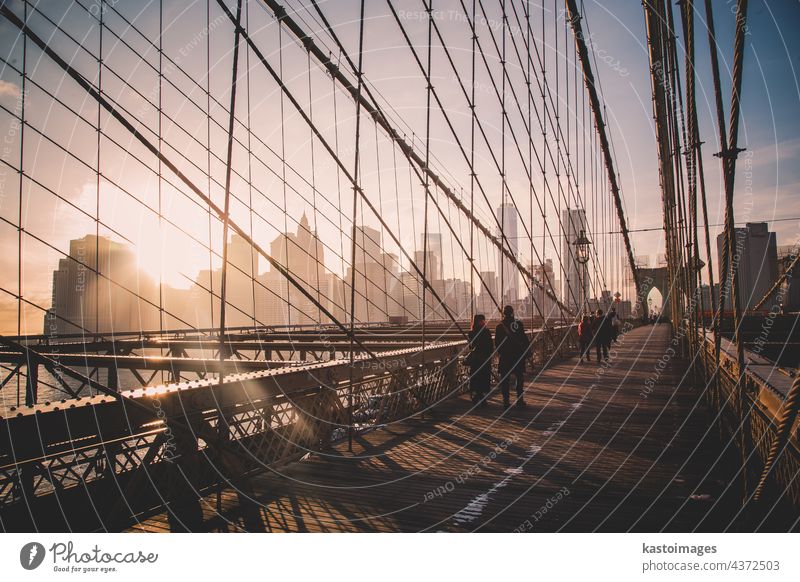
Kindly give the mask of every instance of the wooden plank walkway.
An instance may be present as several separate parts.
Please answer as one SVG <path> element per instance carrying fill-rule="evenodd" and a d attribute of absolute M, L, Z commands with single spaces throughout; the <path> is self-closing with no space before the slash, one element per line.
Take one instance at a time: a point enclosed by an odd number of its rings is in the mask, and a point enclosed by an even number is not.
<path fill-rule="evenodd" d="M 686 364 L 672 358 L 656 379 L 658 362 L 669 348 L 670 332 L 667 324 L 633 329 L 615 345 L 607 367 L 570 359 L 527 379 L 525 398 L 529 406 L 504 413 L 498 392 L 486 406 L 474 410 L 466 395 L 437 407 L 432 418 L 407 420 L 356 438 L 351 453 L 345 443 L 274 472 L 260 474 L 249 481 L 250 498 L 231 488 L 222 492 L 220 513 L 213 494 L 203 500 L 209 530 L 358 532 L 379 531 L 679 531 L 725 529 L 728 509 L 716 501 L 726 484 L 706 474 L 719 455 L 713 440 L 702 438 L 709 423 L 689 380 L 683 381 Z M 168 531 L 165 513 L 142 522 L 131 531 Z M 648 379 L 656 380 L 650 393 L 642 392 Z"/>

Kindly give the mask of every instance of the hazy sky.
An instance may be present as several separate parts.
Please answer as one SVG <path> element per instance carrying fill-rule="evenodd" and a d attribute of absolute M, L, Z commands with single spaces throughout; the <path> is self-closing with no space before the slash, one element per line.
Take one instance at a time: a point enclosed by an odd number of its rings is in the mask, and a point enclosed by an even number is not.
<path fill-rule="evenodd" d="M 736 211 L 737 222 L 800 217 L 800 93 L 797 76 L 800 59 L 800 41 L 796 32 L 800 23 L 800 3 L 793 0 L 783 0 L 776 2 L 750 2 L 745 60 L 739 147 L 747 148 L 737 168 Z M 585 2 L 596 44 L 618 59 L 631 74 L 621 79 L 601 64 L 599 70 L 605 94 L 632 227 L 640 228 L 661 225 L 652 111 L 645 47 L 644 21 L 641 4 L 620 1 Z M 711 223 L 722 223 L 720 161 L 711 155 L 719 151 L 704 10 L 700 9 L 696 26 L 697 91 L 706 173 L 710 196 L 709 209 Z M 720 47 L 720 60 L 726 116 L 730 101 L 730 68 L 732 63 L 735 2 L 715 1 L 715 26 Z M 778 234 L 778 244 L 794 244 L 800 235 L 800 220 L 791 220 L 770 225 Z M 634 238 L 638 252 L 651 254 L 660 241 L 659 234 L 637 234 Z"/>
<path fill-rule="evenodd" d="M 2 320 L 16 319 L 15 293 L 31 300 L 31 332 L 42 326 L 34 321 L 48 305 L 52 273 L 72 239 L 94 232 L 131 243 L 136 248 L 145 274 L 177 287 L 188 287 L 200 270 L 220 266 L 221 224 L 208 208 L 30 42 L 27 47 L 26 141 L 20 145 L 22 43 L 14 27 L 0 18 L 0 130 L 4 134 L 0 182 L 0 239 L 4 246 Z M 118 2 L 105 5 L 104 32 L 100 34 L 98 0 L 82 0 L 75 4 L 44 0 L 28 8 L 31 28 L 97 87 L 203 191 L 223 204 L 234 29 L 215 1 Z M 471 11 L 469 0 L 434 0 L 434 15 L 453 65 L 434 33 L 430 76 L 448 118 L 432 102 L 429 137 L 431 165 L 469 206 L 470 170 L 460 148 L 471 149 L 471 116 L 459 79 L 469 93 L 474 83 L 476 112 L 482 128 L 475 142 L 475 172 L 484 191 L 474 187 L 474 213 L 494 231 L 493 209 L 503 200 L 503 180 L 497 166 L 504 163 L 507 195 L 513 197 L 522 215 L 519 246 L 523 262 L 558 257 L 558 207 L 574 206 L 576 195 L 565 178 L 555 181 L 552 109 L 549 113 L 548 160 L 542 131 L 534 114 L 528 140 L 525 70 L 517 60 L 526 40 L 523 3 L 505 1 L 509 25 L 504 31 L 501 0 L 479 2 L 478 35 L 484 54 L 478 56 L 473 84 L 471 35 L 462 6 Z M 304 211 L 323 240 L 327 267 L 342 275 L 348 261 L 353 191 L 334 161 L 255 55 L 243 45 L 239 63 L 231 207 L 231 218 L 265 248 L 280 232 L 293 231 Z M 738 165 L 736 221 L 787 220 L 770 224 L 782 245 L 800 239 L 800 94 L 796 73 L 799 51 L 800 4 L 796 1 L 750 2 L 739 146 L 747 148 Z M 584 8 L 614 147 L 630 228 L 662 227 L 661 209 L 642 6 L 638 1 L 585 1 Z M 564 136 L 569 136 L 581 199 L 595 233 L 615 229 L 604 178 L 575 144 L 593 143 L 580 77 L 575 103 L 574 42 L 564 36 L 563 2 L 529 3 L 534 34 L 532 107 L 545 118 L 538 86 L 543 58 L 551 91 L 547 101 L 558 106 Z M 260 2 L 245 2 L 245 23 L 252 40 L 349 171 L 354 167 L 355 108 L 351 98 L 326 75 Z M 428 118 L 426 83 L 386 0 L 366 1 L 363 74 L 398 130 L 424 157 Z M 412 253 L 424 228 L 425 190 L 400 153 L 368 117 L 362 117 L 360 143 L 360 185 L 403 248 Z M 720 170 L 704 17 L 701 5 L 697 15 L 698 104 L 712 224 L 722 223 Z M 469 245 L 469 223 L 442 194 L 434 193 L 444 219 L 429 199 L 428 230 L 444 233 L 445 275 L 470 279 L 462 246 Z M 330 0 L 319 3 L 352 58 L 357 57 L 359 0 Z M 422 1 L 391 1 L 423 67 L 427 61 L 427 19 Z M 726 109 L 729 104 L 734 2 L 714 2 Z M 293 0 L 285 5 L 352 79 L 356 79 L 308 2 Z M 594 242 L 604 259 L 591 268 L 611 287 L 619 287 L 621 257 L 612 258 L 614 237 L 597 234 Z M 664 252 L 657 231 L 632 235 L 637 256 Z M 496 269 L 496 252 L 484 237 L 475 237 L 475 252 L 480 270 Z M 501 90 L 500 55 L 504 36 L 508 71 L 505 124 L 495 90 Z M 356 221 L 379 227 L 377 216 L 359 202 Z M 382 236 L 387 252 L 402 254 L 387 230 Z M 527 178 L 528 142 L 533 146 L 532 177 Z M 17 260 L 20 218 L 23 231 L 22 264 Z M 18 0 L 10 4 L 20 16 L 24 5 Z M 97 68 L 102 38 L 102 82 Z M 21 157 L 24 175 L 21 193 L 18 170 Z M 98 150 L 97 119 L 102 129 Z"/>

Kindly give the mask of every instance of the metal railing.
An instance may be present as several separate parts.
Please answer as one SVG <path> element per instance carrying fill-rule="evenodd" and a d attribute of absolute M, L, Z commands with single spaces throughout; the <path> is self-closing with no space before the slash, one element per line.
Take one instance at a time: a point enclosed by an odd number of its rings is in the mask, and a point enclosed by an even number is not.
<path fill-rule="evenodd" d="M 468 372 L 462 363 L 466 342 L 458 341 L 378 353 L 375 357 L 357 357 L 352 367 L 347 359 L 228 375 L 221 380 L 214 378 L 125 391 L 117 398 L 101 395 L 19 407 L 0 420 L 0 516 L 6 528 L 30 529 L 31 522 L 39 529 L 119 529 L 152 512 L 166 510 L 178 527 L 195 530 L 201 527 L 200 497 L 220 486 L 246 483 L 247 476 L 297 460 L 309 453 L 322 452 L 349 434 L 373 430 L 429 410 L 467 388 Z M 575 326 L 561 326 L 530 332 L 533 361 L 537 368 L 575 354 Z"/>
<path fill-rule="evenodd" d="M 743 384 L 741 388 L 747 419 L 744 424 L 747 442 L 752 444 L 752 456 L 746 464 L 749 495 L 753 493 L 753 489 L 760 476 L 776 435 L 782 407 L 793 378 L 777 366 L 753 353 L 746 352 L 747 367 L 743 376 Z M 708 330 L 704 337 L 698 334 L 699 356 L 696 360 L 705 379 L 706 388 L 704 392 L 713 410 L 720 410 L 719 421 L 724 434 L 729 438 L 736 436 L 742 429 L 741 415 L 737 409 L 738 366 L 735 345 L 723 338 L 718 369 L 713 334 Z M 770 475 L 773 497 L 778 496 L 789 502 L 796 508 L 800 507 L 800 424 L 796 421 L 791 428 L 788 442 L 776 460 Z M 768 373 L 761 373 L 757 368 L 764 368 Z"/>

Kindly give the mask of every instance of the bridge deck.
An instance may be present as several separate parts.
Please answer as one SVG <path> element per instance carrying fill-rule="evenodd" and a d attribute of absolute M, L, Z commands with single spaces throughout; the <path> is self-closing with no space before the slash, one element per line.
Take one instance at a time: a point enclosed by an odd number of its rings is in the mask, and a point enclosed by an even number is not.
<path fill-rule="evenodd" d="M 494 394 L 487 406 L 473 411 L 466 395 L 441 404 L 430 418 L 413 418 L 355 438 L 352 454 L 342 443 L 325 455 L 315 455 L 277 471 L 253 477 L 247 486 L 254 501 L 249 503 L 233 488 L 222 491 L 219 514 L 215 494 L 203 499 L 209 530 L 290 531 L 512 531 L 518 528 L 535 531 L 628 531 L 717 529 L 725 509 L 715 501 L 724 484 L 705 475 L 717 456 L 716 448 L 702 439 L 707 423 L 688 380 L 681 382 L 685 363 L 669 362 L 649 395 L 644 398 L 640 392 L 668 347 L 669 327 L 662 325 L 634 329 L 615 346 L 609 367 L 600 374 L 596 362 L 580 364 L 574 357 L 527 380 L 526 391 L 527 407 L 503 413 L 499 394 Z M 163 531 L 169 528 L 165 513 L 146 520 L 133 529 L 139 531 Z"/>

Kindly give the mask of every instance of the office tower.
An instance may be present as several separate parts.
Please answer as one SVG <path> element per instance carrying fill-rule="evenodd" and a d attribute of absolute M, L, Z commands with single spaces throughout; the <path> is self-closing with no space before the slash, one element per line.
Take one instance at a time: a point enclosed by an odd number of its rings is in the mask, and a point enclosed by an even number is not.
<path fill-rule="evenodd" d="M 420 236 L 420 250 L 426 250 L 430 253 L 429 258 L 433 257 L 436 267 L 437 279 L 444 278 L 443 259 L 443 252 L 442 237 L 441 233 L 433 233 L 429 232 Z M 427 249 L 425 245 L 426 237 L 427 239 Z M 428 280 L 434 280 L 429 275 Z"/>
<path fill-rule="evenodd" d="M 535 317 L 542 317 L 546 319 L 551 319 L 560 317 L 561 311 L 558 305 L 546 292 L 551 290 L 554 297 L 558 298 L 560 291 L 559 287 L 560 282 L 555 276 L 552 259 L 546 259 L 543 263 L 529 264 L 529 268 L 536 280 L 541 286 L 534 284 L 531 288 L 526 307 L 526 313 Z"/>
<path fill-rule="evenodd" d="M 498 307 L 495 303 L 495 301 L 499 302 L 497 276 L 494 271 L 483 271 L 479 273 L 480 278 L 475 277 L 475 282 L 478 292 L 475 299 L 475 313 L 484 315 L 489 318 L 494 318 L 499 315 L 499 311 Z"/>
<path fill-rule="evenodd" d="M 253 278 L 257 261 L 257 257 L 251 245 L 239 235 L 235 233 L 231 236 L 228 246 L 228 268 L 226 274 L 226 327 L 253 326 L 255 314 L 254 300 L 256 288 Z"/>
<path fill-rule="evenodd" d="M 777 277 L 778 271 L 777 249 L 775 233 L 769 231 L 766 222 L 748 223 L 744 228 L 735 228 L 734 248 L 731 253 L 732 261 L 736 262 L 739 280 L 740 295 L 740 305 L 743 311 L 755 306 L 769 289 Z M 727 281 L 722 285 L 722 294 L 724 302 L 724 309 L 731 310 L 733 305 L 731 292 L 732 288 L 732 270 L 729 268 Z M 721 258 L 723 254 L 725 236 L 722 232 L 717 238 L 719 274 L 721 280 Z M 768 310 L 776 303 L 774 294 L 761 309 Z"/>
<path fill-rule="evenodd" d="M 421 272 L 424 272 L 426 278 L 430 283 L 441 279 L 442 275 L 440 269 L 440 264 L 434 252 L 429 250 L 427 254 L 421 250 L 417 250 L 414 254 L 414 261 Z"/>
<path fill-rule="evenodd" d="M 50 335 L 91 332 L 126 332 L 159 329 L 159 297 L 157 284 L 142 273 L 139 268 L 137 255 L 129 246 L 101 236 L 87 235 L 80 239 L 70 240 L 69 257 L 60 259 L 58 269 L 53 273 L 52 304 L 45 317 L 44 324 L 44 333 Z"/>
<path fill-rule="evenodd" d="M 560 292 L 557 283 L 558 281 L 555 275 L 552 259 L 545 259 L 544 263 L 537 263 L 529 265 L 529 268 L 535 278 L 544 286 L 549 290 L 552 290 L 554 295 L 557 297 Z"/>
<path fill-rule="evenodd" d="M 514 205 L 510 203 L 503 203 L 495 210 L 498 224 L 497 235 L 502 245 L 516 257 L 518 253 L 518 243 L 517 214 Z M 506 257 L 504 253 L 498 249 L 498 272 L 500 296 L 497 300 L 503 303 L 512 303 L 519 298 L 519 281 L 520 273 L 513 261 Z"/>
<path fill-rule="evenodd" d="M 589 276 L 588 263 L 582 265 L 576 258 L 576 248 L 575 243 L 580 235 L 582 229 L 588 237 L 588 231 L 585 209 L 564 209 L 561 216 L 562 228 L 562 260 L 564 264 L 564 274 L 563 289 L 561 295 L 564 304 L 576 313 L 582 310 L 588 296 L 589 284 Z"/>
<path fill-rule="evenodd" d="M 390 299 L 387 293 L 391 276 L 389 271 L 392 267 L 392 260 L 382 253 L 381 236 L 380 231 L 367 226 L 362 225 L 355 228 L 355 241 L 356 249 L 354 265 L 348 266 L 344 282 L 345 288 L 345 301 L 348 317 L 351 310 L 350 306 L 351 296 L 351 282 L 355 280 L 355 315 L 355 322 L 385 321 L 389 318 L 390 304 Z"/>
<path fill-rule="evenodd" d="M 271 256 L 285 267 L 291 276 L 307 290 L 312 296 L 326 307 L 330 307 L 330 298 L 325 298 L 321 288 L 321 282 L 325 277 L 324 254 L 323 246 L 315 231 L 311 230 L 307 217 L 304 212 L 298 225 L 297 232 L 281 234 L 273 240 L 270 246 Z M 272 268 L 267 274 L 266 285 L 271 292 L 259 293 L 257 311 L 264 318 L 258 317 L 263 323 L 282 325 L 305 325 L 325 321 L 325 316 L 320 317 L 320 311 L 315 304 L 276 270 Z"/>

